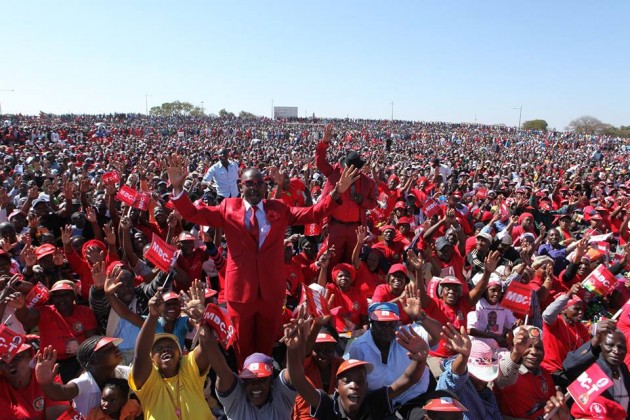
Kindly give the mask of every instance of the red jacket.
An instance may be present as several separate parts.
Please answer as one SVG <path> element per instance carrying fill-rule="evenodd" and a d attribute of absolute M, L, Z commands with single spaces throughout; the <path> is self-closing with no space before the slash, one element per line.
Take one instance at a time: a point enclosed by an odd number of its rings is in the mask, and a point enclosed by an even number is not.
<path fill-rule="evenodd" d="M 245 206 L 242 198 L 227 198 L 218 206 L 194 206 L 185 193 L 179 198 L 172 201 L 184 219 L 194 223 L 223 229 L 229 246 L 225 278 L 225 299 L 232 302 L 245 303 L 255 302 L 261 297 L 264 302 L 278 303 L 284 299 L 286 286 L 284 259 L 284 240 L 286 228 L 292 225 L 301 225 L 319 222 L 331 212 L 337 205 L 327 194 L 313 207 L 290 207 L 280 200 L 272 199 L 262 201 L 268 222 L 271 226 L 260 250 L 245 225 Z"/>

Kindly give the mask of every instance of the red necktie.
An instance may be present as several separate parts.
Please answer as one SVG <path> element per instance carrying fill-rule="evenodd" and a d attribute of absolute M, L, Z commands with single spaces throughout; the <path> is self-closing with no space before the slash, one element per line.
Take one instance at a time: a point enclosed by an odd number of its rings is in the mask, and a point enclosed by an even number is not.
<path fill-rule="evenodd" d="M 249 223 L 249 231 L 258 246 L 259 240 L 259 227 L 256 215 L 257 206 L 251 206 L 251 211 Z"/>

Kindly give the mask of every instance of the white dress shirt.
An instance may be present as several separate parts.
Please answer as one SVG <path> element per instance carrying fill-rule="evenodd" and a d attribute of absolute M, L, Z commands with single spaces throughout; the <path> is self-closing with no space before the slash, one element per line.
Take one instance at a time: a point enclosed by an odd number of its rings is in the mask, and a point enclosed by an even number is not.
<path fill-rule="evenodd" d="M 218 195 L 226 198 L 233 197 L 231 198 L 238 197 L 239 193 L 237 184 L 239 167 L 237 162 L 231 161 L 228 164 L 227 168 L 219 161 L 210 167 L 204 176 L 203 181 L 212 185 L 216 190 Z"/>
<path fill-rule="evenodd" d="M 259 242 L 258 246 L 261 247 L 265 240 L 268 234 L 271 227 L 266 218 L 263 202 L 261 200 L 256 206 L 258 210 L 256 210 L 256 217 L 258 222 L 259 230 Z M 246 228 L 249 229 L 249 226 L 252 209 L 252 205 L 244 199 L 243 201 L 246 211 L 244 221 Z"/>

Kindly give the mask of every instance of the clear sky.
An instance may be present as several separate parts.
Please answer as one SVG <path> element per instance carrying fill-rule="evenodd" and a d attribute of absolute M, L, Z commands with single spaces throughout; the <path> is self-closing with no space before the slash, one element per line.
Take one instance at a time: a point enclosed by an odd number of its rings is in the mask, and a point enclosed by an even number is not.
<path fill-rule="evenodd" d="M 272 105 L 299 106 L 299 113 L 325 117 L 390 118 L 393 100 L 395 118 L 420 120 L 517 124 L 521 104 L 523 121 L 541 117 L 560 130 L 573 118 L 588 114 L 615 125 L 630 125 L 630 1 L 550 1 L 340 0 L 299 1 L 171 1 L 155 0 L 65 1 L 5 1 L 0 11 L 0 33 L 3 51 L 0 67 L 0 89 L 14 89 L 14 93 L 0 91 L 0 103 L 5 113 L 56 113 L 145 112 L 145 93 L 150 107 L 171 100 L 188 101 L 215 113 L 222 108 L 237 113 L 242 110 L 270 116 Z"/>

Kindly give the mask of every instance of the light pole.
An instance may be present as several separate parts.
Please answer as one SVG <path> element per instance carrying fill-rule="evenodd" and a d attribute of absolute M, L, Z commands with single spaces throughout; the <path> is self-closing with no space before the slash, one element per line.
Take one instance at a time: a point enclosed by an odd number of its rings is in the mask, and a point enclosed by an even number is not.
<path fill-rule="evenodd" d="M 202 115 L 205 115 L 204 108 L 204 101 L 201 101 L 201 107 Z"/>
<path fill-rule="evenodd" d="M 153 96 L 146 93 L 145 94 L 145 113 L 148 117 L 149 114 L 148 105 L 148 97 Z"/>
<path fill-rule="evenodd" d="M 394 118 L 394 103 L 392 100 L 391 105 L 391 119 L 393 122 Z"/>
<path fill-rule="evenodd" d="M 520 107 L 511 108 L 514 110 L 519 110 L 519 117 L 518 128 L 520 131 L 521 125 L 522 108 L 522 104 Z"/>
<path fill-rule="evenodd" d="M 12 89 L 0 89 L 0 92 L 14 92 L 14 90 Z M 0 105 L 0 115 L 3 115 L 2 111 L 1 102 Z"/>

